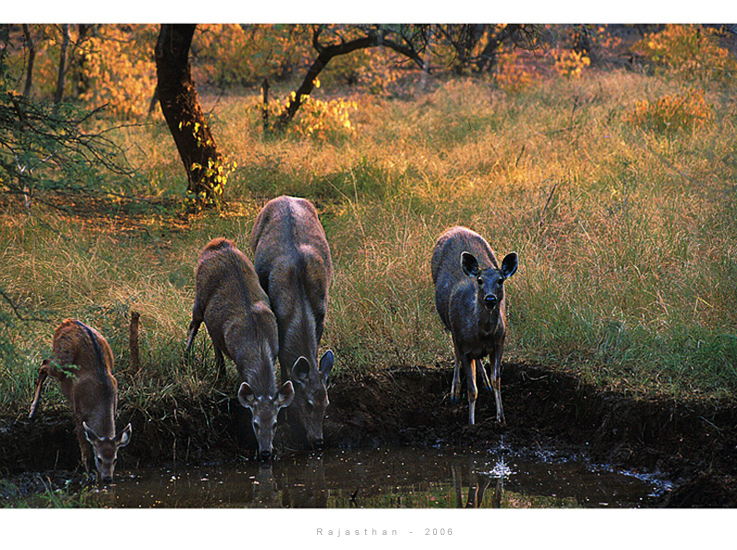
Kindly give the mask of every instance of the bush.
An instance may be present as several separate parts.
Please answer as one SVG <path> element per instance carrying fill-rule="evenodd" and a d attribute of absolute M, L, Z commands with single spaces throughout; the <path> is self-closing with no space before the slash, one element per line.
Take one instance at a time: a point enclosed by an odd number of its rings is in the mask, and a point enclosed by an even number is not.
<path fill-rule="evenodd" d="M 301 105 L 297 114 L 287 127 L 287 134 L 296 137 L 305 137 L 321 141 L 339 139 L 343 137 L 352 137 L 355 133 L 355 128 L 350 119 L 350 111 L 358 109 L 357 102 L 340 98 L 326 101 L 303 95 Z M 276 121 L 294 99 L 296 95 L 293 91 L 287 100 L 283 103 L 277 101 L 268 103 L 268 116 L 270 122 Z M 255 97 L 250 104 L 251 108 L 263 110 L 263 104 L 260 97 Z M 319 88 L 320 84 L 317 79 L 314 87 Z"/>
<path fill-rule="evenodd" d="M 633 46 L 633 51 L 643 56 L 655 64 L 659 69 L 690 81 L 696 80 L 730 82 L 734 76 L 737 68 L 737 62 L 727 49 L 720 46 L 718 42 L 718 33 L 715 29 L 707 28 L 697 25 L 667 25 L 665 29 L 659 33 L 648 35 Z"/>
<path fill-rule="evenodd" d="M 133 119 L 146 115 L 156 87 L 156 69 L 152 53 L 152 45 L 156 43 L 158 28 L 153 25 L 137 25 L 134 32 L 127 25 L 100 25 L 92 37 L 82 43 L 84 91 L 80 94 L 80 98 L 93 108 L 106 106 L 108 115 L 121 119 Z"/>
<path fill-rule="evenodd" d="M 557 50 L 554 52 L 555 62 L 555 68 L 559 75 L 566 78 L 579 78 L 583 72 L 584 68 L 588 67 L 591 63 L 590 57 L 584 52 L 579 52 L 572 50 Z"/>
<path fill-rule="evenodd" d="M 711 107 L 706 103 L 703 90 L 696 90 L 680 95 L 665 95 L 653 103 L 648 100 L 638 101 L 634 112 L 628 115 L 629 121 L 636 125 L 655 132 L 666 133 L 674 132 L 684 129 L 693 129 L 713 122 L 713 115 Z"/>
<path fill-rule="evenodd" d="M 497 63 L 496 83 L 502 89 L 510 93 L 518 93 L 529 87 L 532 83 L 540 78 L 532 67 L 528 67 L 520 50 L 518 49 L 512 49 L 512 50 L 500 53 L 497 58 L 498 64 Z"/>

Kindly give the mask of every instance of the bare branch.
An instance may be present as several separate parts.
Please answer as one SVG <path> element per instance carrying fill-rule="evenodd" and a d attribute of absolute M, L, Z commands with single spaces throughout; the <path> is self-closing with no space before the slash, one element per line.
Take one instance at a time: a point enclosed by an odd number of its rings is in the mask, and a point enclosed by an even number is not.
<path fill-rule="evenodd" d="M 37 318 L 26 318 L 22 316 L 17 307 L 8 295 L 0 288 L 0 294 L 9 305 L 16 317 L 20 320 L 26 322 L 32 321 L 37 322 L 45 322 L 45 319 Z"/>

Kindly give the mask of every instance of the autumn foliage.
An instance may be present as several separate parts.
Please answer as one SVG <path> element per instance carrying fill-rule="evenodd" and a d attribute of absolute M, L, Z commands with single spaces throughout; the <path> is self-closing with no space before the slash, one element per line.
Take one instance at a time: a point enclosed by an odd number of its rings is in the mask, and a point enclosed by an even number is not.
<path fill-rule="evenodd" d="M 695 90 L 680 94 L 669 94 L 652 101 L 646 99 L 637 102 L 634 111 L 627 116 L 630 122 L 646 129 L 662 133 L 669 133 L 684 129 L 693 129 L 713 122 L 714 115 L 710 106 L 707 102 L 703 90 Z"/>
<path fill-rule="evenodd" d="M 719 41 L 720 33 L 717 29 L 694 25 L 667 25 L 662 31 L 648 35 L 633 46 L 633 50 L 652 62 L 658 70 L 669 73 L 688 80 L 714 80 L 726 82 L 731 81 L 737 73 L 737 59 Z"/>
<path fill-rule="evenodd" d="M 614 31 L 606 26 L 438 25 L 361 26 L 341 25 L 258 25 L 198 24 L 188 53 L 193 80 L 202 97 L 238 96 L 244 112 L 255 114 L 247 119 L 264 138 L 279 125 L 278 136 L 326 143 L 355 138 L 363 109 L 380 100 L 412 97 L 425 89 L 430 73 L 436 81 L 452 76 L 472 76 L 512 96 L 529 93 L 548 78 L 582 81 L 601 67 L 601 51 L 621 51 L 628 29 Z M 50 102 L 58 93 L 58 72 L 65 36 L 70 40 L 61 97 L 78 108 L 98 110 L 107 121 L 139 122 L 146 120 L 160 121 L 154 48 L 160 25 L 105 25 L 10 25 L 3 60 L 3 89 L 28 96 L 27 101 Z M 680 78 L 689 85 L 677 93 L 654 92 L 646 97 L 636 97 L 623 108 L 624 121 L 649 131 L 667 133 L 711 124 L 714 116 L 709 97 L 710 83 L 723 84 L 731 82 L 737 70 L 737 60 L 724 44 L 721 30 L 699 25 L 665 25 L 648 27 L 650 31 L 638 40 L 630 40 L 627 54 L 639 67 L 666 78 Z M 412 55 L 404 56 L 391 48 L 373 45 L 333 58 L 304 97 L 296 97 L 294 91 L 322 49 L 349 42 L 373 32 L 387 33 L 401 47 L 407 46 Z M 214 194 L 222 197 L 228 176 L 235 170 L 235 164 L 226 162 L 186 164 L 188 170 L 204 174 Z M 285 113 L 297 103 L 300 111 L 284 125 Z M 214 147 L 214 139 L 196 137 L 201 148 Z M 203 123 L 184 128 L 188 135 L 198 136 Z M 265 98 L 261 91 L 264 82 L 270 83 L 271 95 Z M 199 194 L 190 191 L 186 198 L 190 203 L 200 200 Z"/>
<path fill-rule="evenodd" d="M 157 25 L 140 26 L 134 34 L 130 28 L 118 25 L 103 25 L 98 28 L 93 36 L 82 42 L 79 47 L 79 54 L 81 58 L 81 76 L 84 80 L 84 91 L 78 96 L 81 101 L 94 108 L 106 106 L 110 115 L 120 119 L 133 119 L 147 114 L 152 95 L 156 85 L 156 71 L 150 46 L 156 41 Z"/>

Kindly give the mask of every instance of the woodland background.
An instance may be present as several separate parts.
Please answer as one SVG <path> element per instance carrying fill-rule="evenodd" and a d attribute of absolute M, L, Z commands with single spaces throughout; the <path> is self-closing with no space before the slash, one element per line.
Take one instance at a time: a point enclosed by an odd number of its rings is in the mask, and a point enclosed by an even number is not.
<path fill-rule="evenodd" d="M 193 298 L 193 270 L 198 252 L 211 237 L 231 236 L 245 251 L 252 221 L 265 201 L 284 192 L 315 201 L 332 247 L 336 270 L 323 345 L 336 351 L 336 377 L 401 366 L 449 367 L 453 358 L 450 343 L 434 310 L 428 260 L 435 240 L 445 227 L 459 222 L 481 232 L 501 256 L 514 249 L 520 256 L 520 269 L 508 286 L 510 332 L 505 359 L 551 365 L 601 387 L 630 394 L 713 400 L 731 399 L 737 386 L 737 180 L 734 28 L 727 26 L 681 25 L 41 25 L 3 24 L 0 33 L 0 409 L 12 415 L 25 415 L 40 361 L 49 354 L 54 327 L 65 317 L 77 317 L 99 329 L 113 345 L 124 406 L 146 411 L 153 402 L 175 403 L 179 399 L 212 399 L 213 359 L 207 338 L 199 338 L 195 362 L 182 355 Z M 179 120 L 164 116 L 160 70 L 178 69 L 189 103 L 179 104 Z M 129 327 L 133 311 L 140 314 L 140 357 L 130 357 Z M 191 31 L 190 42 L 175 47 L 161 38 Z M 63 409 L 60 392 L 51 389 L 51 403 Z M 326 58 L 350 44 L 364 46 Z"/>

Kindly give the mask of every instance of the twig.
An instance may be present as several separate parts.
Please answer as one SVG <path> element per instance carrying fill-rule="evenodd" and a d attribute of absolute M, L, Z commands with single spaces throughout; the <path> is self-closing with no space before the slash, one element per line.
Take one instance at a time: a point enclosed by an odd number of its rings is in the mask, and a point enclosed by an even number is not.
<path fill-rule="evenodd" d="M 522 156 L 523 156 L 525 150 L 526 144 L 523 144 L 521 148 L 520 152 L 516 159 L 515 164 L 515 168 L 517 168 Z"/>
<path fill-rule="evenodd" d="M 19 312 L 17 307 L 8 295 L 0 288 L 0 294 L 10 306 L 13 312 L 18 318 L 20 320 L 26 322 L 30 321 L 39 322 L 45 322 L 45 319 L 35 318 L 24 318 Z"/>
<path fill-rule="evenodd" d="M 539 224 L 541 227 L 544 221 L 544 217 L 547 209 L 552 199 L 554 193 L 557 187 L 558 183 L 555 183 L 552 188 L 549 194 L 543 209 L 540 217 Z"/>
<path fill-rule="evenodd" d="M 131 319 L 129 333 L 130 361 L 130 369 L 136 374 L 140 372 L 139 334 L 139 329 L 140 313 L 136 311 L 131 311 Z"/>

